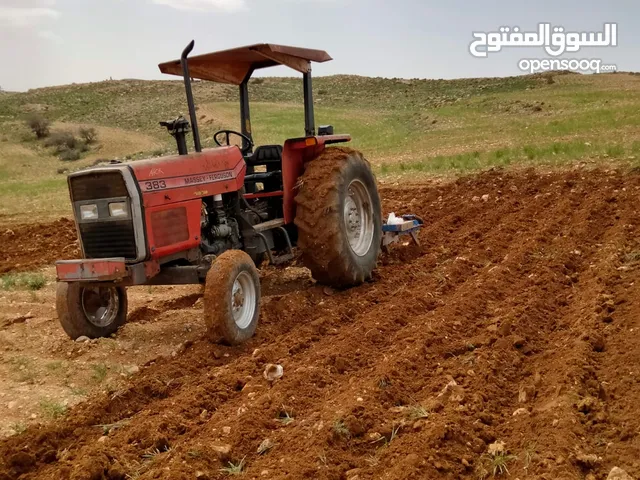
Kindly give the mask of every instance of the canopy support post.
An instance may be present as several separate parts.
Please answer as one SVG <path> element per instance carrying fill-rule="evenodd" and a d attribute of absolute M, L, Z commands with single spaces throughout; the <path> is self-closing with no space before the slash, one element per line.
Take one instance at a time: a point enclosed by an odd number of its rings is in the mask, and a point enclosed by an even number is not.
<path fill-rule="evenodd" d="M 305 136 L 315 136 L 315 128 L 314 109 L 312 89 L 311 70 L 310 67 L 308 72 L 303 73 L 304 108 L 305 124 Z"/>

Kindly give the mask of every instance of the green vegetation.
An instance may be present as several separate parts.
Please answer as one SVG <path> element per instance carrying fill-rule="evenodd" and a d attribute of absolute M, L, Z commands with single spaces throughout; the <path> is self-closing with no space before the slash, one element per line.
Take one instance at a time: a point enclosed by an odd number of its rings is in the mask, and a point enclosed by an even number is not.
<path fill-rule="evenodd" d="M 276 418 L 278 421 L 284 425 L 287 425 L 294 421 L 295 417 L 294 414 L 283 407 L 283 409 L 278 412 Z"/>
<path fill-rule="evenodd" d="M 35 113 L 32 113 L 27 116 L 26 121 L 27 126 L 31 129 L 38 139 L 44 138 L 48 136 L 50 131 L 49 129 L 50 123 L 46 118 L 39 114 Z"/>
<path fill-rule="evenodd" d="M 108 369 L 107 365 L 103 363 L 93 364 L 91 366 L 93 371 L 92 376 L 93 380 L 99 383 L 103 382 L 106 378 L 108 373 Z"/>
<path fill-rule="evenodd" d="M 332 124 L 337 133 L 348 132 L 353 136 L 352 147 L 364 151 L 380 178 L 437 174 L 444 175 L 470 172 L 496 166 L 527 165 L 563 166 L 570 163 L 637 165 L 640 145 L 640 77 L 632 74 L 584 75 L 557 73 L 519 77 L 451 80 L 387 79 L 341 75 L 314 79 L 316 125 Z M 70 213 L 64 173 L 114 158 L 136 159 L 172 153 L 176 145 L 157 122 L 175 117 L 186 108 L 182 81 L 149 81 L 128 80 L 53 87 L 0 96 L 0 214 L 6 218 L 51 217 Z M 250 84 L 251 112 L 254 137 L 257 144 L 282 143 L 284 139 L 303 134 L 302 83 L 299 78 L 267 78 L 254 78 Z M 193 83 L 201 135 L 205 147 L 213 146 L 212 134 L 220 128 L 239 128 L 237 87 L 206 82 Z M 34 128 L 46 124 L 47 133 L 38 141 Z M 74 142 L 65 132 L 73 132 Z"/>
<path fill-rule="evenodd" d="M 10 425 L 10 429 L 18 435 L 25 432 L 27 429 L 26 423 L 18 422 Z"/>
<path fill-rule="evenodd" d="M 67 408 L 64 404 L 48 399 L 44 399 L 40 401 L 40 408 L 44 416 L 49 419 L 56 419 L 66 414 Z"/>
<path fill-rule="evenodd" d="M 428 410 L 424 406 L 417 404 L 410 407 L 407 412 L 407 418 L 412 421 L 416 421 L 416 420 L 428 418 L 429 414 Z"/>
<path fill-rule="evenodd" d="M 56 360 L 48 363 L 45 366 L 46 369 L 53 373 L 59 373 L 63 372 L 66 368 L 66 363 L 60 360 Z"/>
<path fill-rule="evenodd" d="M 35 382 L 37 375 L 36 369 L 33 362 L 30 358 L 23 356 L 17 356 L 12 358 L 9 362 L 11 366 L 11 371 L 14 377 L 18 382 L 32 384 Z"/>
<path fill-rule="evenodd" d="M 337 437 L 347 439 L 351 438 L 351 433 L 349 429 L 342 419 L 337 419 L 334 423 L 332 427 L 333 434 Z"/>
<path fill-rule="evenodd" d="M 6 274 L 0 277 L 0 285 L 3 290 L 24 289 L 35 291 L 39 290 L 46 285 L 46 277 L 41 273 L 26 272 L 22 273 L 14 273 Z"/>
<path fill-rule="evenodd" d="M 245 466 L 245 456 L 241 460 L 236 463 L 228 462 L 227 467 L 221 468 L 220 472 L 226 475 L 233 476 L 240 475 L 243 473 Z"/>
<path fill-rule="evenodd" d="M 88 151 L 89 147 L 88 144 L 77 137 L 70 131 L 58 131 L 51 135 L 44 141 L 43 145 L 46 147 L 52 148 L 53 152 L 58 155 L 61 160 L 71 161 L 80 159 L 82 153 Z"/>
<path fill-rule="evenodd" d="M 394 172 L 417 172 L 444 173 L 448 171 L 467 172 L 493 167 L 504 167 L 517 164 L 522 165 L 553 165 L 557 166 L 584 159 L 634 160 L 633 165 L 637 165 L 638 154 L 640 154 L 640 145 L 637 141 L 627 146 L 620 143 L 611 143 L 601 144 L 582 141 L 559 142 L 537 145 L 531 144 L 510 148 L 506 147 L 482 152 L 476 150 L 472 152 L 446 156 L 441 155 L 411 162 L 383 163 L 380 167 L 380 172 L 384 174 Z"/>

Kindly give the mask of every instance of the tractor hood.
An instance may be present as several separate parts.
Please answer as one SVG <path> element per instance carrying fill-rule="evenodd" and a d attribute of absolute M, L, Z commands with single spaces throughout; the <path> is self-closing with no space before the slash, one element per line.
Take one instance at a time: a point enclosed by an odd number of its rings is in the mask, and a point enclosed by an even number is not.
<path fill-rule="evenodd" d="M 177 155 L 137 161 L 127 164 L 132 169 L 144 200 L 143 205 L 147 207 L 187 200 L 202 196 L 213 195 L 237 191 L 243 187 L 246 165 L 238 146 L 225 146 L 217 148 L 207 149 L 199 153 L 195 152 L 184 155 Z"/>

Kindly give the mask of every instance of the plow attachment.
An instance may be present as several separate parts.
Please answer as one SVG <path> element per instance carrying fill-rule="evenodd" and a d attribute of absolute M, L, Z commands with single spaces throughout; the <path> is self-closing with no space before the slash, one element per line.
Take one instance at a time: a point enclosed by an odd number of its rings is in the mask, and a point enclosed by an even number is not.
<path fill-rule="evenodd" d="M 392 212 L 382 227 L 383 232 L 382 241 L 382 248 L 385 253 L 388 253 L 389 245 L 400 241 L 401 236 L 405 235 L 409 235 L 415 244 L 419 246 L 420 244 L 417 235 L 418 230 L 423 226 L 423 220 L 418 216 L 410 214 L 397 217 Z"/>

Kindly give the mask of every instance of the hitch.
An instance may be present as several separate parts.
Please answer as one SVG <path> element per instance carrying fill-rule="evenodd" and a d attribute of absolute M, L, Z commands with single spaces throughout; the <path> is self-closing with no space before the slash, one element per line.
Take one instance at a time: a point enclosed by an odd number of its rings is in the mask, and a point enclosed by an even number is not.
<path fill-rule="evenodd" d="M 385 253 L 389 253 L 389 245 L 393 243 L 397 243 L 402 235 L 409 235 L 417 246 L 421 246 L 416 232 L 422 227 L 424 223 L 422 219 L 416 215 L 411 214 L 403 215 L 400 217 L 396 217 L 394 213 L 391 213 L 386 221 L 382 226 L 383 233 L 382 242 L 382 248 Z"/>

